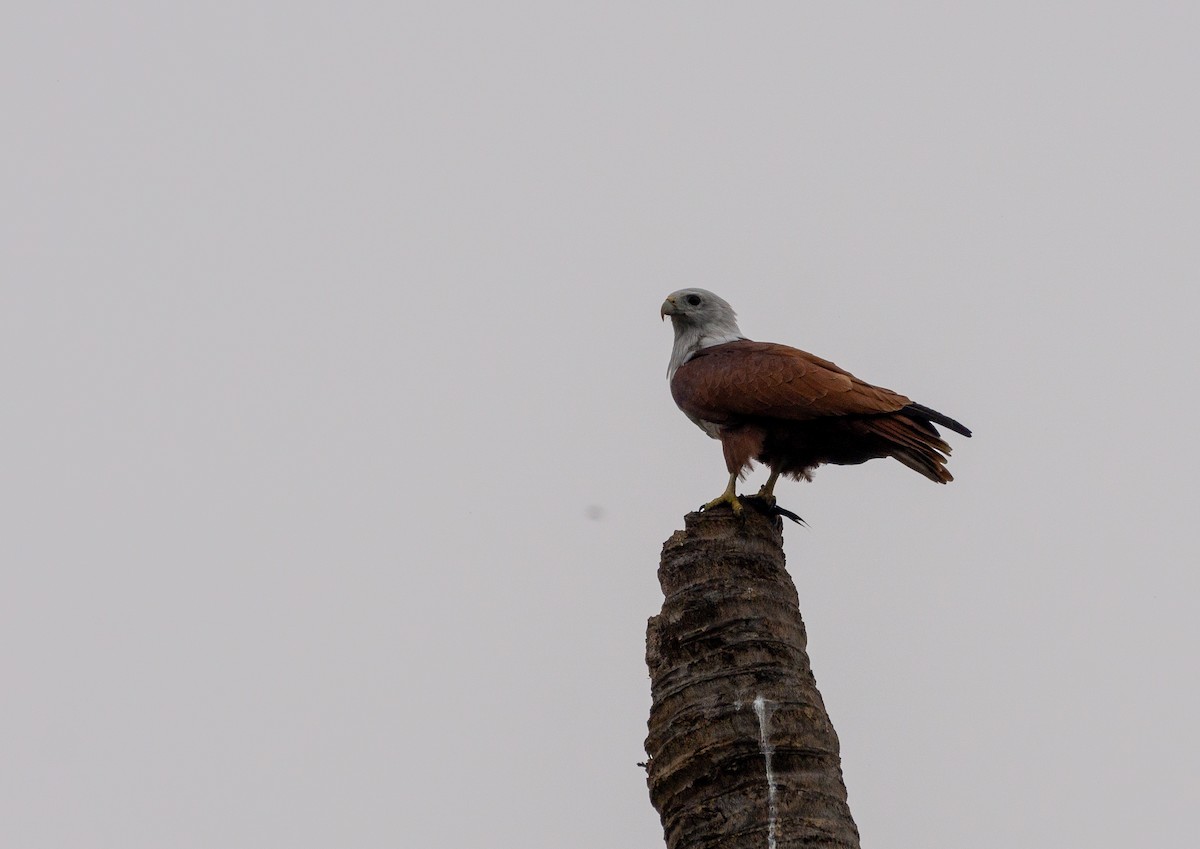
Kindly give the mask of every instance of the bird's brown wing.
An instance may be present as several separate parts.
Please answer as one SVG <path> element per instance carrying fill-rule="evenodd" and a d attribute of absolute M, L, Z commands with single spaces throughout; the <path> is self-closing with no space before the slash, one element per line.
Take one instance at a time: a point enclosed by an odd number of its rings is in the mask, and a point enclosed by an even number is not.
<path fill-rule="evenodd" d="M 705 348 L 678 369 L 671 382 L 672 395 L 682 410 L 696 418 L 721 424 L 747 417 L 766 417 L 801 421 L 833 416 L 886 414 L 902 409 L 912 402 L 908 398 L 892 391 L 867 384 L 830 362 L 803 351 L 783 345 L 743 340 Z"/>

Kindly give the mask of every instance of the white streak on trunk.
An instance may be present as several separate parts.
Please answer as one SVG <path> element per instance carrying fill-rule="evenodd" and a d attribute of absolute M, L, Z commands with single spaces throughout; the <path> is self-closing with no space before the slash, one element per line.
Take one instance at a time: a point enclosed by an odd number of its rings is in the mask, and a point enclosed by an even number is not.
<path fill-rule="evenodd" d="M 760 747 L 764 757 L 766 775 L 768 786 L 768 849 L 776 849 L 776 830 L 777 816 L 776 787 L 772 761 L 773 747 L 770 741 L 770 733 L 769 722 L 771 713 L 770 702 L 761 695 L 757 695 L 753 703 L 755 712 L 759 722 L 760 740 Z"/>

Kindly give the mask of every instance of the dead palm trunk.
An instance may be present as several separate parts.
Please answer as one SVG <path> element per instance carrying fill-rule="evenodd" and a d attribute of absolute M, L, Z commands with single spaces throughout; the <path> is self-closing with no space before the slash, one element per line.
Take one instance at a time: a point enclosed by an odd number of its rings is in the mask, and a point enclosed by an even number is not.
<path fill-rule="evenodd" d="M 780 522 L 747 509 L 744 522 L 723 510 L 688 514 L 685 531 L 677 532 L 665 543 L 658 574 L 665 598 L 661 613 L 648 621 L 647 660 L 652 681 L 652 704 L 647 742 L 649 791 L 663 824 L 668 849 L 824 847 L 859 847 L 859 836 L 849 810 L 840 764 L 839 744 L 811 672 L 796 590 L 784 566 Z"/>

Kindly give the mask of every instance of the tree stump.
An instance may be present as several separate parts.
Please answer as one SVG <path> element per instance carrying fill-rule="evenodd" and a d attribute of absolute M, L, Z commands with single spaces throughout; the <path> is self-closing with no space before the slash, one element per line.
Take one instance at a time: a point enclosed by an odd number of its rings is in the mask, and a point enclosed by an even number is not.
<path fill-rule="evenodd" d="M 724 509 L 686 515 L 684 531 L 678 531 L 664 544 L 658 575 L 665 598 L 661 612 L 647 623 L 647 661 L 653 686 L 647 743 L 649 797 L 661 816 L 668 849 L 824 847 L 859 847 L 859 835 L 848 807 L 837 738 L 811 672 L 797 592 L 785 568 L 780 520 L 747 508 L 743 520 Z"/>

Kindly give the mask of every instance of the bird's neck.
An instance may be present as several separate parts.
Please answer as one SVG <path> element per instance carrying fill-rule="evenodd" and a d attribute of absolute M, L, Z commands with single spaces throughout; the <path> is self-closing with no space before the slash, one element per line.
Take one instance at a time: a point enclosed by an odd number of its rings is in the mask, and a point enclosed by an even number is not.
<path fill-rule="evenodd" d="M 717 345 L 745 339 L 737 326 L 733 325 L 702 328 L 692 325 L 676 325 L 674 342 L 667 375 L 668 381 L 672 379 L 677 369 L 693 357 L 700 350 Z"/>

